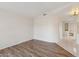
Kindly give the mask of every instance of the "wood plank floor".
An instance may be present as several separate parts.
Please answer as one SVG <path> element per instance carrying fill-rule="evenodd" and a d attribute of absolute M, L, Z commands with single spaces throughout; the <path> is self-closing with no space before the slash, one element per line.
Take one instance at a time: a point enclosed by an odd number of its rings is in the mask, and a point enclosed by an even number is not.
<path fill-rule="evenodd" d="M 2 50 L 0 50 L 0 57 L 73 57 L 73 55 L 67 51 L 65 50 L 55 43 L 50 43 L 37 40 L 30 40 L 30 41 L 19 44 L 11 47 L 6 48 Z"/>

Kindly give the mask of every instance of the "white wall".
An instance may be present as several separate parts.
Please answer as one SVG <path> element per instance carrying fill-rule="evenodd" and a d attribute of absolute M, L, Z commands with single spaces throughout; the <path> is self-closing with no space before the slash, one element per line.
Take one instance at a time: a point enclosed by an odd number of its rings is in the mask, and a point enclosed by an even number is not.
<path fill-rule="evenodd" d="M 79 43 L 79 21 L 77 19 L 77 38 L 76 41 L 78 45 Z"/>
<path fill-rule="evenodd" d="M 59 20 L 56 16 L 52 15 L 49 15 L 45 16 L 41 16 L 34 20 L 34 30 L 33 39 L 36 39 L 49 42 L 58 42 L 59 38 Z"/>
<path fill-rule="evenodd" d="M 32 19 L 25 17 L 19 16 L 21 15 L 17 15 L 10 13 L 4 12 L 0 12 L 0 49 L 1 49 L 11 46 L 18 44 L 22 42 L 27 41 L 31 39 L 32 39 L 32 27 L 33 23 Z"/>
<path fill-rule="evenodd" d="M 79 43 L 79 34 L 77 34 L 77 40 L 76 41 L 78 45 Z"/>
<path fill-rule="evenodd" d="M 26 17 L 22 17 L 24 16 L 16 15 L 11 13 L 3 12 L 5 11 L 1 12 L 0 13 L 0 49 L 1 49 L 11 46 L 24 42 L 33 39 L 31 38 L 41 40 L 49 42 L 58 42 L 59 38 L 59 20 L 56 16 L 52 15 L 44 16 L 39 16 L 38 18 L 34 19 L 34 23 L 33 20 L 33 19 Z"/>

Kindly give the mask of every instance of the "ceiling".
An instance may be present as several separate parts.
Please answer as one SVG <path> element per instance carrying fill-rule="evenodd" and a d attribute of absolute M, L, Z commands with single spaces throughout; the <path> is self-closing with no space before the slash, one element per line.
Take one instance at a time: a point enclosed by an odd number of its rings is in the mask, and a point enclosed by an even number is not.
<path fill-rule="evenodd" d="M 35 17 L 44 13 L 49 13 L 47 12 L 53 11 L 66 5 L 70 3 L 67 2 L 0 2 L 0 11 L 1 9 L 4 10 L 9 11 L 15 13 L 16 13 L 27 16 L 34 17 Z"/>

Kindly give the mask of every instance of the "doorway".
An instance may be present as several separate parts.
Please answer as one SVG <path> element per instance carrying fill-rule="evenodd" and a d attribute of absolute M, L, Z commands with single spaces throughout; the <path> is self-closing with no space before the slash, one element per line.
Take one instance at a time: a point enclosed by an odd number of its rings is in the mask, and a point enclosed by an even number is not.
<path fill-rule="evenodd" d="M 59 26 L 60 30 L 60 41 L 57 43 L 66 50 L 70 52 L 72 54 L 76 56 L 77 54 L 77 48 L 76 44 L 77 36 L 77 22 L 74 20 L 63 20 Z"/>
<path fill-rule="evenodd" d="M 76 42 L 77 34 L 77 23 L 73 21 L 69 21 L 67 22 L 63 22 L 63 26 L 62 24 L 63 28 L 62 29 L 63 31 L 63 39 L 70 40 L 75 40 Z"/>

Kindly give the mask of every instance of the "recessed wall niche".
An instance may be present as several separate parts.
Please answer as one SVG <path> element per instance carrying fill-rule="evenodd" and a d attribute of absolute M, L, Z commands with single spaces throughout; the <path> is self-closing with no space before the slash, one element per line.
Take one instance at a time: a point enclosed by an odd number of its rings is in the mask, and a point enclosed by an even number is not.
<path fill-rule="evenodd" d="M 65 31 L 68 31 L 68 23 L 65 23 Z"/>

